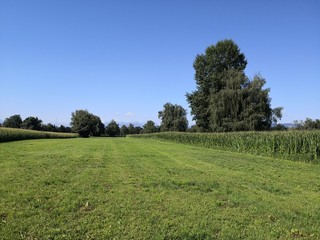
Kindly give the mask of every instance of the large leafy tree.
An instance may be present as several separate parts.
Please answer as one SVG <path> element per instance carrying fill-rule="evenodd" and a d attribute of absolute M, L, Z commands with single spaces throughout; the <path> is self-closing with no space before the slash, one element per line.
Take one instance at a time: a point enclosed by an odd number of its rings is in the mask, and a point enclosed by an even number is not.
<path fill-rule="evenodd" d="M 120 134 L 120 130 L 119 126 L 115 120 L 112 120 L 106 127 L 105 132 L 108 136 L 112 137 L 119 136 Z"/>
<path fill-rule="evenodd" d="M 163 110 L 158 112 L 158 118 L 161 119 L 161 123 L 160 128 L 161 131 L 186 131 L 188 127 L 188 121 L 186 115 L 187 113 L 185 109 L 181 106 L 176 104 L 174 105 L 170 103 L 166 103 L 163 107 Z"/>
<path fill-rule="evenodd" d="M 129 131 L 127 126 L 126 125 L 122 125 L 120 129 L 120 136 L 123 136 L 124 137 L 129 134 Z"/>
<path fill-rule="evenodd" d="M 100 117 L 97 116 L 92 114 L 91 119 L 92 117 L 92 128 L 90 134 L 93 136 L 99 136 L 104 133 L 105 129 L 105 125 L 102 122 L 100 118 Z"/>
<path fill-rule="evenodd" d="M 128 126 L 128 130 L 127 128 L 128 132 L 127 134 L 136 134 L 135 127 L 131 122 Z"/>
<path fill-rule="evenodd" d="M 231 40 L 224 40 L 207 48 L 205 53 L 197 56 L 194 63 L 195 77 L 197 87 L 196 91 L 187 94 L 186 97 L 191 109 L 191 113 L 199 129 L 204 132 L 217 131 L 232 131 L 255 130 L 265 130 L 271 127 L 273 112 L 270 106 L 269 89 L 264 89 L 265 80 L 258 74 L 251 80 L 246 76 L 244 72 L 247 62 L 244 55 L 236 44 Z"/>
<path fill-rule="evenodd" d="M 187 100 L 191 108 L 191 113 L 194 117 L 193 118 L 201 131 L 211 131 L 210 120 L 212 114 L 210 111 L 211 96 L 219 92 L 224 86 L 223 78 L 226 78 L 227 72 L 232 69 L 241 72 L 245 69 L 247 62 L 243 53 L 241 53 L 237 45 L 231 40 L 219 41 L 216 45 L 209 46 L 206 50 L 205 54 L 197 55 L 193 65 L 195 72 L 195 79 L 197 86 L 197 90 L 187 94 Z"/>
<path fill-rule="evenodd" d="M 42 125 L 41 127 L 42 120 L 38 119 L 38 117 L 36 117 L 30 116 L 23 120 L 23 122 L 21 124 L 21 128 L 25 129 L 36 130 L 41 130 Z"/>
<path fill-rule="evenodd" d="M 80 137 L 88 137 L 91 135 L 98 135 L 98 134 L 100 130 L 100 125 L 102 124 L 100 118 L 90 113 L 86 110 L 77 110 L 74 112 L 72 112 L 71 123 L 70 123 L 72 131 L 78 133 Z"/>
<path fill-rule="evenodd" d="M 143 129 L 142 132 L 146 134 L 149 133 L 153 133 L 158 131 L 158 129 L 153 121 L 150 120 L 148 121 L 143 125 Z"/>
<path fill-rule="evenodd" d="M 22 123 L 22 120 L 20 115 L 16 114 L 17 115 L 10 116 L 10 117 L 5 119 L 3 123 L 3 127 L 14 128 L 20 128 Z"/>

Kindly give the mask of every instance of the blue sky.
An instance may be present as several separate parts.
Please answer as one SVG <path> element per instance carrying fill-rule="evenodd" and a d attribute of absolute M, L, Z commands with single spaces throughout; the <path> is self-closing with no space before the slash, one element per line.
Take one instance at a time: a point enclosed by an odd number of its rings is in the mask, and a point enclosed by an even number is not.
<path fill-rule="evenodd" d="M 142 1 L 101 1 L 69 0 L 33 1 L 0 0 L 0 120 L 15 114 L 21 114 L 22 118 L 37 116 L 45 122 L 69 124 L 72 112 L 78 109 L 86 109 L 106 122 L 112 119 L 123 122 L 144 122 L 152 120 L 159 124 L 157 114 L 165 102 L 182 105 L 190 112 L 185 96 L 186 92 L 195 90 L 193 62 L 197 54 L 203 53 L 208 46 L 224 39 L 234 39 L 248 60 L 246 72 L 250 78 L 258 72 L 267 80 L 273 107 L 284 106 L 282 122 L 291 122 L 295 120 L 303 120 L 307 117 L 320 119 L 320 13 L 320 1 L 315 0 L 225 1 L 188 1 L 184 0 Z"/>

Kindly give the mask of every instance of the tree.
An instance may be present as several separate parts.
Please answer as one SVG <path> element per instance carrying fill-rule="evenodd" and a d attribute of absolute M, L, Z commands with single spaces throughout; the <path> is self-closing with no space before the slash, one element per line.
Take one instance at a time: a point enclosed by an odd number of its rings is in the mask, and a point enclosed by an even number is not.
<path fill-rule="evenodd" d="M 120 136 L 121 136 L 125 137 L 129 132 L 128 127 L 126 125 L 122 125 L 120 129 Z"/>
<path fill-rule="evenodd" d="M 294 128 L 298 130 L 303 130 L 304 128 L 304 122 L 300 120 L 301 121 L 297 120 L 294 120 Z"/>
<path fill-rule="evenodd" d="M 142 131 L 144 134 L 157 132 L 158 130 L 154 122 L 150 120 L 146 122 L 147 123 L 143 125 L 143 129 Z"/>
<path fill-rule="evenodd" d="M 57 126 L 50 123 L 46 124 L 43 124 L 41 128 L 43 131 L 58 132 L 58 128 Z"/>
<path fill-rule="evenodd" d="M 131 122 L 128 126 L 128 134 L 137 134 L 135 132 L 135 128 L 133 124 Z"/>
<path fill-rule="evenodd" d="M 220 41 L 216 44 L 208 47 L 205 54 L 197 55 L 193 65 L 195 72 L 195 79 L 197 86 L 197 90 L 187 94 L 187 100 L 191 108 L 191 113 L 194 117 L 193 118 L 201 131 L 207 132 L 211 130 L 210 121 L 212 113 L 211 112 L 210 102 L 211 96 L 220 91 L 223 87 L 224 81 L 221 79 L 225 77 L 227 71 L 231 69 L 242 72 L 245 69 L 247 62 L 243 53 L 241 53 L 237 45 L 231 40 L 223 40 L 225 41 Z"/>
<path fill-rule="evenodd" d="M 282 113 L 283 107 L 279 107 L 272 109 L 272 121 L 276 126 L 279 119 L 280 121 L 282 117 Z"/>
<path fill-rule="evenodd" d="M 93 136 L 101 136 L 101 134 L 103 134 L 105 129 L 105 125 L 102 122 L 100 118 L 101 117 L 96 116 L 92 114 L 91 113 L 92 123 L 92 127 L 90 133 Z"/>
<path fill-rule="evenodd" d="M 306 118 L 306 120 L 304 121 L 299 121 L 295 120 L 294 122 L 295 126 L 295 129 L 300 130 L 311 130 L 320 129 L 320 119 L 316 119 L 314 120 L 310 118 Z"/>
<path fill-rule="evenodd" d="M 143 130 L 143 128 L 139 126 L 135 126 L 134 129 L 134 134 L 141 134 Z"/>
<path fill-rule="evenodd" d="M 174 105 L 170 103 L 167 103 L 163 105 L 163 110 L 158 112 L 158 118 L 161 119 L 161 123 L 160 128 L 161 131 L 186 131 L 188 127 L 188 122 L 186 116 L 187 113 L 185 109 L 179 105 L 176 104 Z"/>
<path fill-rule="evenodd" d="M 270 89 L 263 89 L 264 84 L 266 83 L 265 79 L 260 76 L 261 75 L 256 75 L 252 81 L 248 83 L 248 85 L 242 88 L 244 93 L 244 97 L 242 101 L 244 106 L 242 112 L 239 114 L 242 115 L 241 120 L 245 121 L 244 129 L 240 130 L 257 130 L 259 131 L 264 130 L 268 130 L 271 128 L 272 118 L 271 100 L 269 96 Z"/>
<path fill-rule="evenodd" d="M 269 89 L 263 89 L 266 82 L 264 78 L 259 75 L 254 76 L 251 82 L 244 72 L 247 62 L 243 53 L 241 53 L 239 47 L 231 40 L 224 40 L 207 48 L 205 53 L 197 56 L 194 63 L 195 75 L 195 79 L 197 86 L 197 90 L 191 93 L 187 93 L 186 96 L 191 109 L 191 113 L 200 131 L 205 132 L 218 132 L 233 131 L 256 130 L 263 130 L 270 129 L 274 115 L 270 106 Z M 273 112 L 281 115 L 282 108 L 278 108 Z"/>
<path fill-rule="evenodd" d="M 74 112 L 72 112 L 71 123 L 70 123 L 72 131 L 78 133 L 80 137 L 89 137 L 91 133 L 95 131 L 95 123 L 94 115 L 90 113 L 86 110 L 77 110 Z"/>
<path fill-rule="evenodd" d="M 108 136 L 113 137 L 118 136 L 120 134 L 120 130 L 119 125 L 115 122 L 117 121 L 112 120 L 106 127 L 105 132 Z"/>
<path fill-rule="evenodd" d="M 220 132 L 225 131 L 231 131 L 244 130 L 245 123 L 239 113 L 245 108 L 244 103 L 245 94 L 242 89 L 243 85 L 248 84 L 248 80 L 242 72 L 233 69 L 229 69 L 221 78 L 221 89 L 215 93 L 211 93 L 209 97 L 209 106 L 208 110 L 210 113 L 208 122 L 210 131 Z M 207 129 L 204 131 L 208 131 Z"/>
<path fill-rule="evenodd" d="M 16 114 L 17 115 L 10 116 L 10 117 L 5 119 L 3 123 L 3 127 L 14 128 L 20 128 L 22 123 L 22 120 L 20 115 Z"/>
<path fill-rule="evenodd" d="M 71 133 L 72 131 L 73 130 L 69 127 L 63 126 L 65 125 L 60 125 L 59 129 L 58 127 L 58 132 L 62 132 Z"/>
<path fill-rule="evenodd" d="M 130 123 L 127 128 L 128 130 L 128 134 L 140 134 L 142 131 L 144 129 L 139 126 L 135 126 L 131 123 Z"/>
<path fill-rule="evenodd" d="M 23 122 L 21 124 L 21 128 L 25 129 L 36 130 L 41 130 L 42 125 L 41 127 L 42 120 L 41 120 L 36 117 L 34 117 L 30 116 L 23 120 Z"/>

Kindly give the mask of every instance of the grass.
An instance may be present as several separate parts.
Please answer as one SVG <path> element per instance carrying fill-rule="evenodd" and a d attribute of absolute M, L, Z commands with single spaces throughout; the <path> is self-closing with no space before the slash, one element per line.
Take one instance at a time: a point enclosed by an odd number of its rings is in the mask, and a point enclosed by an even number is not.
<path fill-rule="evenodd" d="M 57 138 L 73 138 L 78 137 L 78 134 L 72 133 L 65 133 L 53 132 L 39 131 L 23 129 L 9 128 L 0 127 L 0 143 L 3 142 L 15 141 L 19 140 L 36 139 Z"/>
<path fill-rule="evenodd" d="M 222 151 L 150 139 L 120 138 L 95 138 L 85 139 L 58 139 L 32 140 L 4 143 L 0 143 L 0 239 L 320 239 L 320 206 L 319 202 L 320 182 L 320 165 L 316 165 Z"/>

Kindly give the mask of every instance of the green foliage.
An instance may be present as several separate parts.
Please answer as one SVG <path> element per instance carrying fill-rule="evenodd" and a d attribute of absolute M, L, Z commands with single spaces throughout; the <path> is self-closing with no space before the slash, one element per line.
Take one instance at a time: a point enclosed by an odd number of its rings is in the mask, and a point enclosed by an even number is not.
<path fill-rule="evenodd" d="M 120 136 L 123 136 L 124 137 L 129 134 L 129 131 L 127 126 L 126 125 L 122 125 L 120 129 Z"/>
<path fill-rule="evenodd" d="M 46 124 L 42 124 L 41 129 L 43 131 L 58 132 L 62 132 L 71 133 L 71 128 L 69 127 L 65 127 L 64 125 L 60 125 L 60 127 L 57 126 L 50 123 Z"/>
<path fill-rule="evenodd" d="M 105 132 L 108 135 L 106 136 L 112 137 L 119 136 L 120 134 L 120 130 L 119 125 L 115 122 L 117 121 L 112 120 L 106 127 Z"/>
<path fill-rule="evenodd" d="M 34 139 L 55 138 L 71 138 L 78 137 L 78 135 L 77 134 L 67 133 L 59 133 L 49 132 L 30 130 L 22 129 L 6 128 L 2 127 L 1 129 L 0 127 L 0 142 L 5 142 L 21 140 Z"/>
<path fill-rule="evenodd" d="M 285 132 L 245 132 L 223 133 L 184 133 L 170 132 L 141 135 L 134 136 L 134 137 L 151 138 L 162 139 L 187 144 L 195 145 L 212 148 L 216 148 L 238 152 L 255 154 L 299 161 L 315 163 L 320 163 L 320 131 L 289 131 Z"/>
<path fill-rule="evenodd" d="M 10 117 L 5 119 L 3 123 L 3 127 L 12 128 L 20 128 L 22 123 L 22 120 L 20 115 L 16 114 L 17 115 L 14 115 Z"/>
<path fill-rule="evenodd" d="M 272 109 L 272 121 L 276 126 L 279 119 L 280 121 L 282 117 L 282 113 L 283 107 L 279 107 Z"/>
<path fill-rule="evenodd" d="M 138 134 L 142 133 L 143 129 L 143 128 L 139 126 L 135 126 L 131 123 L 130 123 L 127 128 L 127 132 L 128 130 L 127 134 Z"/>
<path fill-rule="evenodd" d="M 270 106 L 269 89 L 262 89 L 266 81 L 260 75 L 256 75 L 251 82 L 245 75 L 244 72 L 247 62 L 243 53 L 241 53 L 239 47 L 231 40 L 224 40 L 207 48 L 205 54 L 197 56 L 194 63 L 195 75 L 197 90 L 186 95 L 189 104 L 192 110 L 191 112 L 197 125 L 202 132 L 218 132 L 237 131 L 260 130 L 270 130 L 272 119 L 272 110 Z M 277 108 L 274 112 L 279 116 L 281 115 L 281 108 Z"/>
<path fill-rule="evenodd" d="M 38 119 L 38 117 L 34 117 L 30 116 L 31 117 L 28 117 L 24 120 L 23 121 L 21 124 L 21 128 L 25 129 L 34 130 L 41 130 L 41 126 L 42 120 Z"/>
<path fill-rule="evenodd" d="M 142 133 L 147 134 L 147 133 L 151 133 L 158 132 L 158 129 L 153 121 L 150 120 L 146 122 L 147 123 L 143 125 L 143 128 Z"/>
<path fill-rule="evenodd" d="M 320 234 L 319 221 L 319 207 L 320 166 L 216 150 L 157 140 L 125 138 L 97 138 L 79 139 L 56 139 L 0 143 L 0 239 L 166 239 L 244 239 L 249 240 L 266 239 L 270 240 L 283 239 L 319 239 Z"/>
<path fill-rule="evenodd" d="M 136 132 L 135 129 L 134 125 L 130 123 L 128 126 L 128 134 L 139 134 L 139 132 Z"/>
<path fill-rule="evenodd" d="M 93 115 L 91 116 L 92 120 L 92 124 L 91 122 L 92 126 L 91 135 L 94 136 L 99 136 L 104 133 L 105 129 L 105 126 L 102 122 L 100 118 L 100 117 Z"/>
<path fill-rule="evenodd" d="M 86 110 L 76 110 L 76 111 L 72 113 L 71 121 L 70 126 L 71 124 L 72 131 L 78 133 L 80 137 L 89 137 L 90 135 L 94 136 L 98 136 L 102 134 L 104 131 L 104 126 L 99 117 L 94 115 L 90 113 Z"/>
<path fill-rule="evenodd" d="M 313 130 L 320 129 L 320 119 L 317 119 L 313 120 L 309 118 L 305 118 L 307 119 L 304 121 L 299 121 L 295 120 L 294 123 L 295 127 L 293 128 L 300 130 Z"/>
<path fill-rule="evenodd" d="M 181 106 L 176 104 L 174 105 L 170 103 L 166 103 L 163 107 L 163 110 L 158 112 L 158 118 L 161 119 L 161 123 L 160 128 L 161 131 L 179 131 L 183 132 L 187 130 L 188 126 L 188 122 L 186 116 L 187 113 L 185 109 Z"/>
<path fill-rule="evenodd" d="M 23 122 L 20 115 L 16 114 L 8 118 L 6 118 L 3 124 L 3 127 L 12 128 L 20 128 L 33 130 L 37 130 L 55 132 L 71 132 L 71 128 L 70 127 L 66 127 L 62 125 L 59 127 L 50 123 L 46 124 L 42 124 L 42 121 L 36 117 L 30 117 L 26 118 Z"/>
<path fill-rule="evenodd" d="M 50 123 L 46 124 L 43 124 L 41 128 L 41 130 L 46 131 L 54 132 L 58 132 L 58 128 L 57 126 Z"/>

